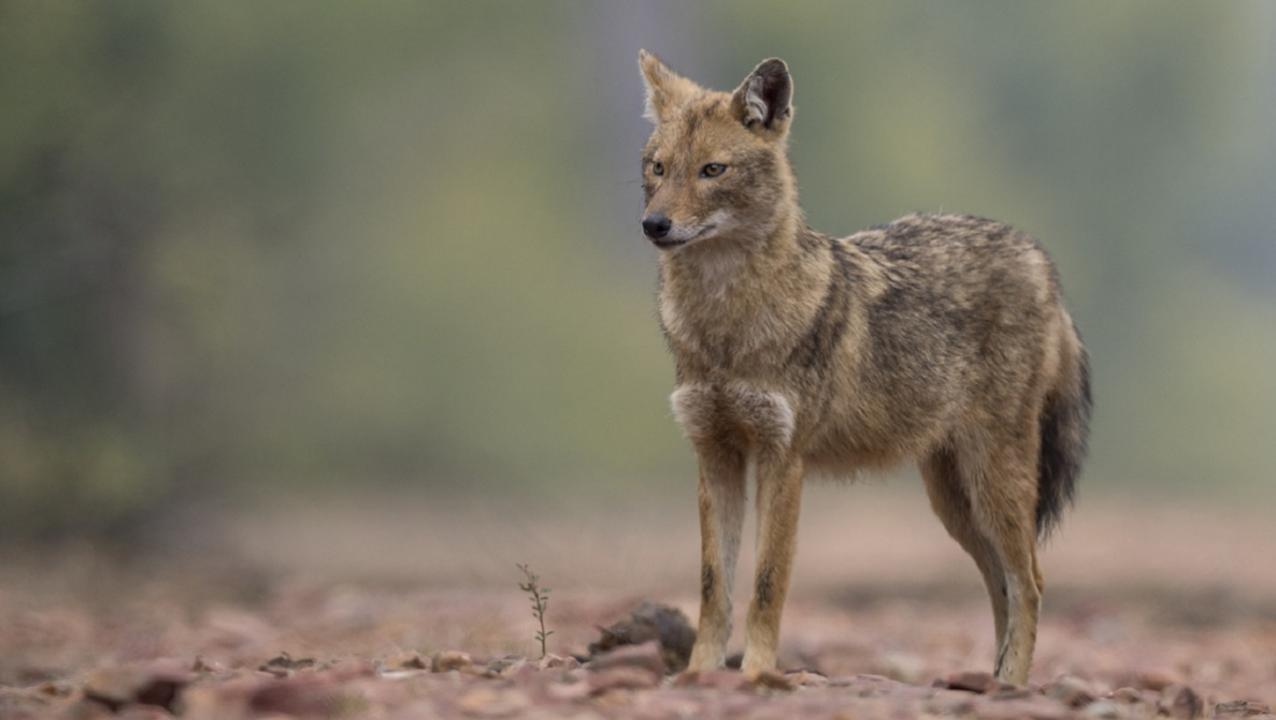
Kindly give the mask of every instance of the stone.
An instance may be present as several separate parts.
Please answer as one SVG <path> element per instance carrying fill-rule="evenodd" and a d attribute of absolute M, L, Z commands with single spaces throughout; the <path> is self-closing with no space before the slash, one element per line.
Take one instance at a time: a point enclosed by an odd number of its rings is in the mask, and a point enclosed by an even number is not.
<path fill-rule="evenodd" d="M 1108 698 L 1120 703 L 1129 704 L 1135 704 L 1143 701 L 1143 695 L 1138 689 L 1131 687 L 1121 687 L 1109 694 Z"/>
<path fill-rule="evenodd" d="M 1269 706 L 1260 702 L 1247 700 L 1234 700 L 1215 704 L 1214 717 L 1251 717 L 1271 713 Z"/>
<path fill-rule="evenodd" d="M 561 669 L 568 670 L 576 668 L 580 665 L 579 661 L 574 657 L 568 656 L 565 657 L 552 654 L 548 654 L 536 661 L 536 667 L 541 670 L 554 669 Z"/>
<path fill-rule="evenodd" d="M 1045 685 L 1041 690 L 1044 695 L 1059 701 L 1071 708 L 1078 708 L 1086 706 L 1098 698 L 1098 694 L 1095 689 L 1088 681 L 1073 675 L 1062 675 L 1052 682 Z"/>
<path fill-rule="evenodd" d="M 1186 720 L 1202 717 L 1204 713 L 1204 701 L 1193 689 L 1185 685 L 1174 684 L 1164 688 L 1158 707 L 1161 711 L 1165 712 L 1171 717 Z"/>
<path fill-rule="evenodd" d="M 436 652 L 431 659 L 430 668 L 434 673 L 447 672 L 453 670 L 463 670 L 472 666 L 473 662 L 469 654 L 460 651 L 450 650 Z"/>
<path fill-rule="evenodd" d="M 385 668 L 405 670 L 424 670 L 429 669 L 429 664 L 421 657 L 419 653 L 412 651 L 407 651 L 396 654 L 387 659 L 384 663 Z"/>
<path fill-rule="evenodd" d="M 132 704 L 150 705 L 172 710 L 179 695 L 191 681 L 191 674 L 176 663 L 161 661 L 152 663 L 106 668 L 91 673 L 86 680 L 83 690 L 86 699 L 104 706 L 113 712 Z"/>
<path fill-rule="evenodd" d="M 750 685 L 755 688 L 785 691 L 790 691 L 794 690 L 796 686 L 783 674 L 775 670 L 763 670 L 750 680 Z"/>
<path fill-rule="evenodd" d="M 279 677 L 287 677 L 296 671 L 313 668 L 317 662 L 312 658 L 293 658 L 288 652 L 281 652 L 280 654 L 268 660 L 257 668 L 261 671 Z"/>
<path fill-rule="evenodd" d="M 648 602 L 644 602 L 632 611 L 629 619 L 615 623 L 605 628 L 599 628 L 600 638 L 588 646 L 590 659 L 626 645 L 641 645 L 654 640 L 659 646 L 661 655 L 668 672 L 678 672 L 686 668 L 695 639 L 695 632 L 685 614 L 673 607 Z"/>
<path fill-rule="evenodd" d="M 786 678 L 794 685 L 800 687 L 823 687 L 828 686 L 830 682 L 829 678 L 821 674 L 804 670 L 792 672 L 786 674 Z"/>
<path fill-rule="evenodd" d="M 515 655 L 507 655 L 502 657 L 490 660 L 485 666 L 486 670 L 493 675 L 503 675 L 512 674 L 528 664 L 526 659 L 521 656 Z"/>
<path fill-rule="evenodd" d="M 1086 706 L 1082 711 L 1084 717 L 1109 719 L 1125 717 L 1128 713 L 1127 706 L 1110 699 L 1102 699 L 1094 702 Z"/>
<path fill-rule="evenodd" d="M 983 694 L 989 693 L 999 689 L 1002 685 L 994 676 L 986 672 L 962 672 L 949 675 L 942 679 L 936 680 L 933 686 L 935 687 L 972 692 Z"/>

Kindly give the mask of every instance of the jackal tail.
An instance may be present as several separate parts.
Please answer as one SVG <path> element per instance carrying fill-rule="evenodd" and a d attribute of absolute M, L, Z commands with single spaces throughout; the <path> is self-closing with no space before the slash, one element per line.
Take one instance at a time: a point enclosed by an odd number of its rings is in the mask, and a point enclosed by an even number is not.
<path fill-rule="evenodd" d="M 1040 537 L 1045 537 L 1057 526 L 1066 507 L 1072 503 L 1075 494 L 1077 480 L 1086 454 L 1091 410 L 1092 405 L 1088 354 L 1078 339 L 1074 361 L 1065 365 L 1065 372 L 1057 387 L 1047 396 L 1040 420 L 1041 436 L 1038 475 L 1038 494 L 1035 517 L 1036 530 Z"/>

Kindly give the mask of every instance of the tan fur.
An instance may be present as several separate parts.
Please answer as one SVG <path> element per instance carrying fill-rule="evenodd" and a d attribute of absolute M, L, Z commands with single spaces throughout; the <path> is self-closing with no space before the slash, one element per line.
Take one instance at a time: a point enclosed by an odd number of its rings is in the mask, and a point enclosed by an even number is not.
<path fill-rule="evenodd" d="M 700 629 L 689 667 L 697 671 L 721 666 L 731 631 L 731 587 L 750 468 L 756 476 L 758 562 L 746 629 L 745 672 L 755 674 L 775 666 L 782 606 L 788 590 L 803 480 L 808 473 L 843 475 L 912 458 L 920 463 L 931 503 L 950 534 L 975 558 L 992 600 L 998 643 L 996 671 L 1000 679 L 1024 684 L 1031 661 L 1043 582 L 1035 552 L 1037 534 L 1049 528 L 1069 499 L 1084 447 L 1090 394 L 1085 352 L 1061 300 L 1052 262 L 1032 238 L 1001 223 L 963 215 L 913 215 L 836 240 L 805 226 L 786 149 L 793 83 L 784 62 L 768 59 L 732 93 L 704 90 L 645 52 L 639 57 L 655 128 L 643 154 L 647 217 L 668 217 L 668 232 L 652 239 L 662 247 L 660 319 L 676 363 L 677 387 L 670 399 L 674 414 L 698 454 L 703 573 Z M 726 169 L 710 175 L 711 163 Z"/>

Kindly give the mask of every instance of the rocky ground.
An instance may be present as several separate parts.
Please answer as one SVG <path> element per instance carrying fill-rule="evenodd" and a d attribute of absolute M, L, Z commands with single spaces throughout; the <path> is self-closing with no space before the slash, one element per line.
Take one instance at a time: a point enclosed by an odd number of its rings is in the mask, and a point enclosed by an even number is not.
<path fill-rule="evenodd" d="M 395 574 L 386 553 L 365 561 L 374 574 L 341 564 L 356 540 L 376 534 L 364 527 L 349 536 L 338 521 L 324 523 L 333 551 L 322 558 L 295 551 L 310 537 L 273 522 L 239 530 L 256 551 L 251 561 L 170 556 L 163 560 L 106 561 L 92 553 L 62 554 L 53 560 L 24 559 L 0 564 L 0 718 L 404 718 L 501 717 L 563 718 L 1262 717 L 1276 702 L 1276 602 L 1260 542 L 1229 525 L 1221 540 L 1199 524 L 1192 543 L 1177 545 L 1173 531 L 1155 537 L 1165 518 L 1144 525 L 1151 538 L 1132 533 L 1128 516 L 1108 527 L 1100 517 L 1076 522 L 1046 561 L 1049 584 L 1031 685 L 1022 688 L 999 685 L 986 674 L 993 654 L 991 624 L 983 594 L 961 555 L 910 556 L 909 543 L 876 545 L 858 571 L 810 549 L 785 615 L 780 672 L 749 682 L 734 670 L 697 675 L 677 672 L 689 637 L 671 621 L 654 630 L 630 616 L 648 598 L 693 614 L 694 565 L 656 568 L 656 558 L 674 550 L 652 542 L 626 553 L 624 523 L 610 525 L 613 548 L 601 540 L 565 556 L 570 541 L 537 530 L 519 547 L 519 561 L 542 556 L 544 583 L 551 585 L 546 657 L 532 636 L 537 629 L 514 567 L 475 553 L 471 564 L 431 565 L 425 544 L 407 553 L 433 572 Z M 1114 536 L 1155 544 L 1161 554 L 1136 564 L 1111 561 Z M 865 509 L 858 528 L 872 536 L 875 521 L 900 508 L 888 504 Z M 825 531 L 815 510 L 805 542 L 818 545 Z M 1238 549 L 1228 557 L 1200 551 L 1213 543 Z M 947 547 L 925 530 L 916 548 Z M 386 536 L 407 532 L 387 512 Z M 669 545 L 681 547 L 688 537 L 671 531 Z M 617 551 L 628 569 L 613 568 Z M 601 544 L 609 561 L 595 559 Z"/>

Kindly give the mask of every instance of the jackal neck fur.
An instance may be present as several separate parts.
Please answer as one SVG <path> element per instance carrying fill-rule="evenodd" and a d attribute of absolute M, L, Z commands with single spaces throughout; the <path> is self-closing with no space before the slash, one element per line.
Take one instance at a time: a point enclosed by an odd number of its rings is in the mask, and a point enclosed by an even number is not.
<path fill-rule="evenodd" d="M 815 254 L 824 256 L 814 262 L 810 252 L 801 248 L 804 235 L 812 242 L 828 242 L 804 225 L 795 199 L 771 232 L 751 236 L 743 229 L 737 237 L 725 237 L 665 253 L 660 260 L 660 315 L 681 375 L 718 378 L 730 372 L 753 374 L 781 361 L 818 311 L 831 271 L 830 253 L 821 247 Z"/>

